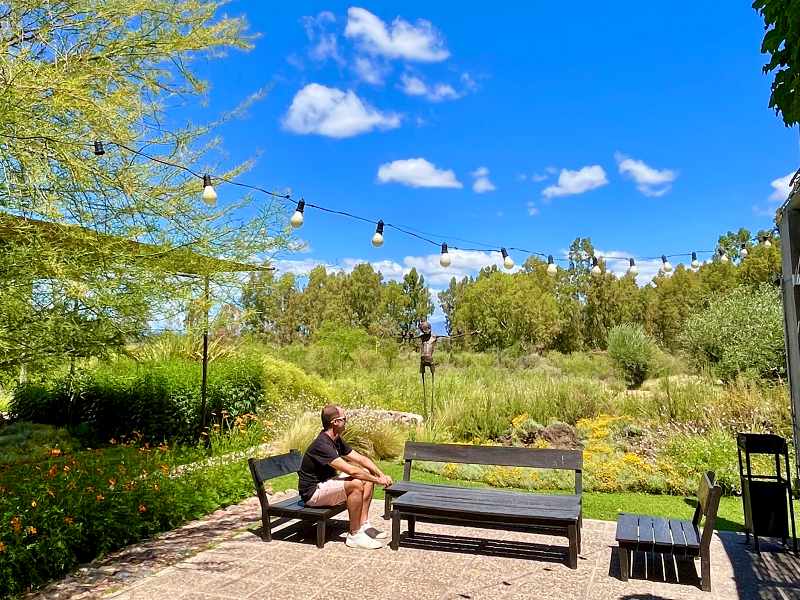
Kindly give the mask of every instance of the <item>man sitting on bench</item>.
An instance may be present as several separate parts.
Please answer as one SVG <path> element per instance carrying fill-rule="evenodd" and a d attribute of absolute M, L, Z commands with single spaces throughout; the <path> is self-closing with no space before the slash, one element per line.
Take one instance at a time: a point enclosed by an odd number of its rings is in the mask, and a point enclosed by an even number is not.
<path fill-rule="evenodd" d="M 323 408 L 321 416 L 323 429 L 305 452 L 299 472 L 299 493 L 306 506 L 335 506 L 346 502 L 349 515 L 349 532 L 346 538 L 346 546 L 355 548 L 376 549 L 383 547 L 383 540 L 388 540 L 388 534 L 372 526 L 369 521 L 369 510 L 375 484 L 390 486 L 393 482 L 367 457 L 360 454 L 348 446 L 341 437 L 346 425 L 347 417 L 340 407 L 329 405 Z M 337 476 L 337 471 L 345 475 Z"/>

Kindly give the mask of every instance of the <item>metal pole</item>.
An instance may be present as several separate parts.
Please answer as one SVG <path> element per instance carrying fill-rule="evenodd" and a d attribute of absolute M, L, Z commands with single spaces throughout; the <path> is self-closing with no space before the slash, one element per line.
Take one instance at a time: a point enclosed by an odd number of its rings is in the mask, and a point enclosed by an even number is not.
<path fill-rule="evenodd" d="M 208 357 L 208 341 L 209 319 L 209 277 L 206 275 L 204 283 L 204 318 L 203 341 L 202 370 L 201 397 L 201 432 L 205 430 L 206 426 L 207 383 Z"/>

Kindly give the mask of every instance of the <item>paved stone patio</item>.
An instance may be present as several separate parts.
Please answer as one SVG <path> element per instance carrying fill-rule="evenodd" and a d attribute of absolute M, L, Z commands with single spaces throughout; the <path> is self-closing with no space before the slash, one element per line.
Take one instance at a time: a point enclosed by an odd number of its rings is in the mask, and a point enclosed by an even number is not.
<path fill-rule="evenodd" d="M 768 545 L 760 557 L 749 550 L 741 534 L 723 532 L 715 535 L 712 545 L 713 592 L 705 594 L 699 590 L 699 561 L 677 564 L 658 555 L 635 554 L 631 581 L 621 582 L 614 541 L 615 523 L 584 520 L 583 546 L 577 571 L 566 567 L 566 539 L 516 533 L 418 523 L 416 537 L 403 539 L 398 553 L 386 548 L 374 551 L 347 549 L 339 535 L 345 528 L 331 527 L 328 544 L 321 550 L 314 547 L 313 536 L 293 521 L 275 529 L 273 543 L 263 543 L 258 536 L 258 503 L 253 499 L 171 532 L 145 544 L 125 550 L 37 594 L 35 598 L 51 600 L 69 598 L 224 600 L 243 598 L 273 599 L 394 598 L 474 600 L 491 598 L 504 599 L 596 598 L 633 600 L 758 598 L 763 599 L 800 598 L 800 558 Z M 389 530 L 375 505 L 373 522 Z"/>

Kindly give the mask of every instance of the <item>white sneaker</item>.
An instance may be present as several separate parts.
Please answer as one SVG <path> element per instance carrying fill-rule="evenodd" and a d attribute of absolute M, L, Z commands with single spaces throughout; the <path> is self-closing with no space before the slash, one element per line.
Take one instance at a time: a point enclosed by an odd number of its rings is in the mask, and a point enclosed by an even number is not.
<path fill-rule="evenodd" d="M 374 527 L 369 521 L 364 523 L 359 531 L 367 534 L 370 538 L 380 540 L 388 540 L 389 537 L 387 533 Z"/>
<path fill-rule="evenodd" d="M 345 542 L 348 547 L 363 549 L 378 549 L 383 548 L 383 544 L 380 542 L 370 537 L 362 531 L 355 534 L 348 534 Z"/>

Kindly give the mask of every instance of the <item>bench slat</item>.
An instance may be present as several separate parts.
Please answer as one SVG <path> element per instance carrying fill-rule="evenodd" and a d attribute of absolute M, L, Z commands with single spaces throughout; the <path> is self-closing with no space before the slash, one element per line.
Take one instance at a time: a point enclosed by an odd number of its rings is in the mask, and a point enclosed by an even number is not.
<path fill-rule="evenodd" d="M 633 545 L 638 544 L 638 516 L 625 513 L 621 513 L 618 517 L 616 535 L 616 540 L 623 543 L 623 545 Z"/>
<path fill-rule="evenodd" d="M 680 521 L 685 538 L 687 548 L 694 550 L 699 550 L 700 546 L 700 540 L 697 527 L 691 521 Z"/>
<path fill-rule="evenodd" d="M 418 492 L 408 492 L 394 501 L 394 507 L 403 512 L 413 513 L 415 509 L 430 510 L 468 516 L 501 518 L 506 517 L 536 518 L 544 520 L 577 520 L 580 514 L 580 503 L 573 497 L 564 496 L 558 497 L 541 497 L 530 503 L 510 505 L 506 503 L 491 502 L 487 503 L 485 499 L 478 498 L 456 497 L 452 498 Z"/>
<path fill-rule="evenodd" d="M 292 450 L 288 453 L 274 456 L 259 460 L 251 458 L 249 462 L 253 476 L 258 478 L 258 484 L 276 477 L 299 471 L 302 460 L 302 455 L 296 450 Z"/>
<path fill-rule="evenodd" d="M 666 519 L 659 517 L 655 517 L 652 519 L 654 543 L 654 549 L 659 552 L 671 552 L 673 548 L 673 541 L 668 522 Z"/>
<path fill-rule="evenodd" d="M 343 504 L 331 507 L 309 507 L 304 504 L 299 496 L 297 496 L 270 505 L 269 509 L 270 515 L 281 516 L 285 516 L 300 515 L 317 518 L 327 518 L 337 514 L 346 509 L 346 505 Z"/>
<path fill-rule="evenodd" d="M 653 518 L 645 515 L 638 515 L 639 529 L 639 536 L 638 549 L 644 551 L 648 551 L 652 549 L 654 544 Z"/>
<path fill-rule="evenodd" d="M 459 444 L 436 444 L 416 442 L 406 442 L 404 460 L 420 460 L 451 463 L 493 465 L 572 470 L 582 470 L 582 451 L 574 450 L 536 449 L 516 447 L 463 445 Z"/>

